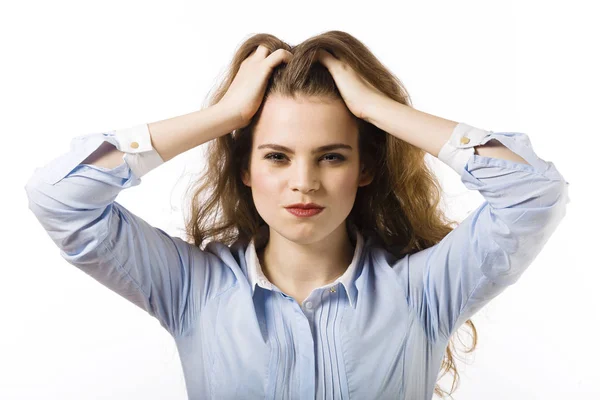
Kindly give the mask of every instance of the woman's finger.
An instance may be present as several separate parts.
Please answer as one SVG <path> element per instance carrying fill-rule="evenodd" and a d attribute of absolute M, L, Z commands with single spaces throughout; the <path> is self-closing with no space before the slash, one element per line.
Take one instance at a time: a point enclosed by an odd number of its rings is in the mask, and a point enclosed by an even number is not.
<path fill-rule="evenodd" d="M 269 55 L 265 60 L 266 64 L 268 65 L 269 69 L 272 69 L 281 63 L 282 61 L 287 62 L 291 59 L 292 53 L 282 48 L 280 48 Z"/>
<path fill-rule="evenodd" d="M 329 70 L 331 71 L 335 66 L 338 61 L 335 57 L 328 52 L 320 48 L 317 52 L 319 61 Z"/>
<path fill-rule="evenodd" d="M 259 45 L 255 50 L 255 54 L 260 55 L 260 59 L 263 59 L 268 56 L 270 51 L 267 47 L 263 45 Z"/>

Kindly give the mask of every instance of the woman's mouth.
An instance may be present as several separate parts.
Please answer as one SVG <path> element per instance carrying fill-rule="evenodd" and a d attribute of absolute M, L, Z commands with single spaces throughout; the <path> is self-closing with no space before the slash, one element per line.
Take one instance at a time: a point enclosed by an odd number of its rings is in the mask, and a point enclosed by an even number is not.
<path fill-rule="evenodd" d="M 298 208 L 286 208 L 287 211 L 294 215 L 298 217 L 310 217 L 318 214 L 324 209 L 322 208 L 310 208 L 306 209 Z"/>

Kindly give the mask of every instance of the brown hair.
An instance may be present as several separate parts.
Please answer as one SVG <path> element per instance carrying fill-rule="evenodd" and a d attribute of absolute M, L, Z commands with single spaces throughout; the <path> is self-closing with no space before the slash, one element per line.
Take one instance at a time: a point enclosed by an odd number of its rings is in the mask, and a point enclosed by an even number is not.
<path fill-rule="evenodd" d="M 457 221 L 448 220 L 440 208 L 441 186 L 425 161 L 425 151 L 393 136 L 362 119 L 356 118 L 359 129 L 359 156 L 367 167 L 377 171 L 371 184 L 358 188 L 356 199 L 348 218 L 362 232 L 373 235 L 379 243 L 398 258 L 430 247 L 438 243 L 457 225 Z M 341 31 L 329 31 L 313 37 L 296 46 L 291 46 L 270 34 L 256 34 L 244 41 L 235 54 L 226 76 L 209 99 L 209 106 L 215 105 L 226 93 L 242 63 L 260 44 L 272 51 L 282 48 L 294 53 L 290 61 L 279 65 L 273 70 L 265 91 L 265 98 L 274 94 L 295 98 L 299 95 L 334 100 L 343 100 L 329 71 L 316 60 L 317 50 L 322 49 L 343 60 L 381 92 L 400 103 L 412 106 L 409 95 L 400 80 L 383 66 L 365 45 L 349 34 Z M 202 176 L 189 187 L 191 194 L 191 214 L 185 221 L 185 232 L 197 247 L 214 239 L 231 246 L 237 240 L 249 241 L 265 223 L 255 208 L 250 188 L 242 183 L 241 173 L 249 168 L 253 129 L 262 111 L 264 101 L 249 125 L 208 142 L 206 147 L 207 167 Z M 436 383 L 435 394 L 441 397 L 445 393 L 451 395 L 460 379 L 453 358 L 453 334 L 446 349 L 446 356 L 442 363 L 440 380 L 449 370 L 454 373 L 451 392 L 444 391 Z M 471 319 L 465 322 L 473 331 L 473 346 L 465 352 L 473 352 L 477 343 L 477 332 Z"/>

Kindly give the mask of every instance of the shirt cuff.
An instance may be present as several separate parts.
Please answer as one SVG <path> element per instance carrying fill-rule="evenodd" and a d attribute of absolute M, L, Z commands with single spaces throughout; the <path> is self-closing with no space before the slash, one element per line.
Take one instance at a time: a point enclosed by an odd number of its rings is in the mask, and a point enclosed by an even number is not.
<path fill-rule="evenodd" d="M 112 142 L 119 150 L 125 153 L 123 159 L 128 165 L 136 176 L 140 178 L 153 169 L 165 162 L 154 148 L 153 148 L 149 131 L 147 124 L 141 124 L 131 127 L 116 130 L 104 135 L 115 137 L 117 143 Z"/>
<path fill-rule="evenodd" d="M 493 132 L 474 127 L 464 123 L 460 122 L 454 129 L 449 139 L 440 150 L 437 158 L 449 166 L 461 175 L 468 161 L 475 151 L 473 147 L 484 143 L 490 140 Z"/>
<path fill-rule="evenodd" d="M 164 161 L 152 146 L 147 124 L 140 124 L 132 127 L 114 130 L 106 133 L 96 133 L 77 136 L 72 139 L 70 151 L 53 160 L 39 172 L 40 178 L 51 185 L 55 185 L 67 176 L 91 154 L 96 151 L 103 142 L 109 142 L 119 150 L 125 153 L 123 157 L 124 162 L 113 169 L 121 168 L 127 166 L 135 177 L 140 178 L 164 162 Z M 95 167 L 104 170 L 111 170 L 103 167 Z"/>

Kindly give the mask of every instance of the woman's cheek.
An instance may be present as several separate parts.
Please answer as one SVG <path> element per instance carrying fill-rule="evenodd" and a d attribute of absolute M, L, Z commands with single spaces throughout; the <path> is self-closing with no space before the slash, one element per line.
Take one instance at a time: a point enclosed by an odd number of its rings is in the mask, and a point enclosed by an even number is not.
<path fill-rule="evenodd" d="M 255 170 L 252 177 L 252 192 L 255 205 L 260 214 L 262 215 L 270 213 L 280 206 L 280 195 L 278 191 L 278 184 L 279 180 L 271 173 Z"/>
<path fill-rule="evenodd" d="M 253 183 L 254 189 L 260 192 L 265 194 L 272 195 L 274 190 L 277 188 L 277 183 L 279 180 L 276 175 L 269 171 L 257 170 L 253 176 Z"/>
<path fill-rule="evenodd" d="M 335 178 L 335 187 L 337 187 L 337 191 L 341 194 L 347 195 L 356 192 L 358 184 L 356 173 L 350 169 L 345 169 L 342 174 L 337 175 Z"/>

